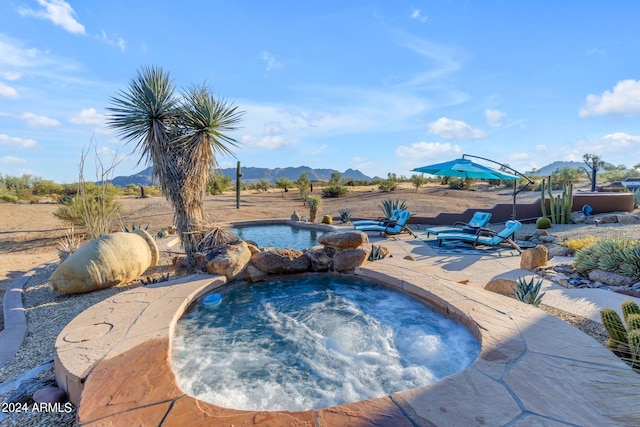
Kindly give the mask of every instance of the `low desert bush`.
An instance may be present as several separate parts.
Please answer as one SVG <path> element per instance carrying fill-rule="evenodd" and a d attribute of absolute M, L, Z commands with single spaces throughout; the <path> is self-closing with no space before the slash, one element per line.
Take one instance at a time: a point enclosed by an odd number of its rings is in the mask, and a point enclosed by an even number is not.
<path fill-rule="evenodd" d="M 591 246 L 595 244 L 599 240 L 592 235 L 586 235 L 580 238 L 569 239 L 563 244 L 568 248 L 574 253 Z"/>
<path fill-rule="evenodd" d="M 574 259 L 574 266 L 579 273 L 586 274 L 596 269 L 616 273 L 635 278 L 640 279 L 640 240 L 634 239 L 627 239 L 611 237 L 607 237 L 599 240 L 594 244 L 576 252 Z"/>

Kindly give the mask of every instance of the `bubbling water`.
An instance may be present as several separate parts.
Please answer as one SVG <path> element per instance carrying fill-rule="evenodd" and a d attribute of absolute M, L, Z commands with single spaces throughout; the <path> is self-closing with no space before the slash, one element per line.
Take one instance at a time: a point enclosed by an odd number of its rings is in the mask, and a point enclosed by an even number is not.
<path fill-rule="evenodd" d="M 325 275 L 315 275 L 304 278 L 287 279 L 249 286 L 233 285 L 223 291 L 222 304 L 210 309 L 197 303 L 178 323 L 174 334 L 172 360 L 179 385 L 189 394 L 202 400 L 224 407 L 251 410 L 308 410 L 384 396 L 394 392 L 429 384 L 463 369 L 473 363 L 479 352 L 479 343 L 465 327 L 435 312 L 408 296 L 361 280 Z"/>

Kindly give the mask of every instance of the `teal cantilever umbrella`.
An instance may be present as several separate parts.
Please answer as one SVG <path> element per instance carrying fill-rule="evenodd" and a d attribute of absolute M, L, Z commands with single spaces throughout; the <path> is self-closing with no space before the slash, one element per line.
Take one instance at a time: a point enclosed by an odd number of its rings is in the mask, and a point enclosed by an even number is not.
<path fill-rule="evenodd" d="M 425 166 L 413 169 L 412 171 L 424 173 L 439 176 L 446 176 L 462 178 L 467 178 L 491 180 L 518 180 L 522 177 L 529 182 L 519 191 L 514 181 L 513 206 L 512 219 L 516 219 L 516 200 L 517 194 L 533 182 L 532 180 L 509 167 L 489 159 L 465 154 L 462 158 L 451 161 Z M 465 156 L 470 156 L 498 164 L 519 174 L 520 176 L 511 174 L 482 165 L 465 158 Z"/>
<path fill-rule="evenodd" d="M 448 176 L 462 178 L 486 179 L 501 180 L 516 180 L 521 179 L 517 176 L 484 166 L 464 158 L 460 158 L 452 161 L 416 168 L 413 171 L 439 176 Z"/>

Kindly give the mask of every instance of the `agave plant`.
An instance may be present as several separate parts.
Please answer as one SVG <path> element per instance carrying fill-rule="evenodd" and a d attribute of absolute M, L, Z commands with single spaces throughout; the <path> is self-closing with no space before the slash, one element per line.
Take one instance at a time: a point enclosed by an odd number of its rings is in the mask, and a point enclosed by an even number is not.
<path fill-rule="evenodd" d="M 406 210 L 407 208 L 406 204 L 404 200 L 395 199 L 395 200 L 391 199 L 383 200 L 379 206 L 383 212 L 385 217 L 390 218 L 393 214 L 393 210 Z"/>
<path fill-rule="evenodd" d="M 341 209 L 338 211 L 340 220 L 343 224 L 350 223 L 352 220 L 352 213 L 350 209 L 346 208 L 347 209 Z"/>
<path fill-rule="evenodd" d="M 513 291 L 514 290 L 516 298 L 521 301 L 525 303 L 530 304 L 537 307 L 541 302 L 542 298 L 545 293 L 539 294 L 540 289 L 543 282 L 542 280 L 535 281 L 534 277 L 528 282 L 521 276 L 516 282 L 516 286 L 512 286 Z"/>
<path fill-rule="evenodd" d="M 205 225 L 203 199 L 209 177 L 215 167 L 217 154 L 231 154 L 230 147 L 236 146 L 236 141 L 226 134 L 236 129 L 243 113 L 234 106 L 222 100 L 216 99 L 204 85 L 183 91 L 180 97 L 176 97 L 173 79 L 159 67 L 144 67 L 132 80 L 127 91 L 122 91 L 110 101 L 108 125 L 115 129 L 124 140 L 136 143 L 136 150 L 141 153 L 140 161 L 144 160 L 152 165 L 152 175 L 160 183 L 163 194 L 174 207 L 174 220 L 191 268 L 195 266 L 195 253 L 204 233 Z"/>

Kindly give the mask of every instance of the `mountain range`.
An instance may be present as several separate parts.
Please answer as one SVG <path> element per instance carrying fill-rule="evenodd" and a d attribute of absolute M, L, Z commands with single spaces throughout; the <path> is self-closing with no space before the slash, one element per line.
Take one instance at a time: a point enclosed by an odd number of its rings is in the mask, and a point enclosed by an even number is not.
<path fill-rule="evenodd" d="M 372 179 L 361 172 L 353 169 L 348 169 L 344 172 L 340 172 L 334 169 L 316 169 L 305 166 L 298 167 L 290 167 L 270 169 L 268 168 L 246 167 L 241 167 L 242 181 L 250 184 L 264 179 L 271 183 L 273 183 L 281 178 L 287 178 L 293 181 L 297 180 L 303 172 L 307 172 L 308 178 L 312 181 L 328 181 L 333 173 L 340 173 L 343 179 L 351 179 L 361 181 L 368 181 Z M 135 174 L 127 176 L 119 176 L 112 179 L 110 183 L 121 187 L 125 187 L 131 184 L 140 185 L 153 185 L 154 182 L 151 176 L 152 167 L 149 167 Z M 230 168 L 217 169 L 217 173 L 223 174 L 228 176 L 235 180 L 236 174 L 236 167 Z"/>

